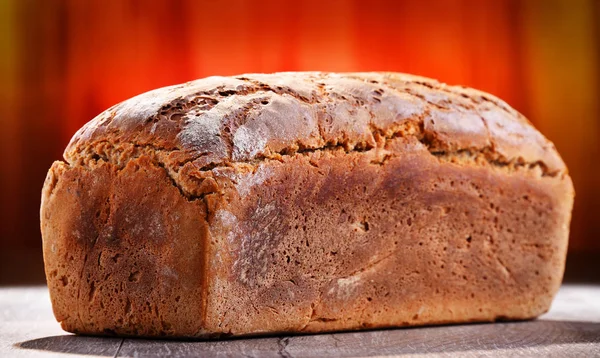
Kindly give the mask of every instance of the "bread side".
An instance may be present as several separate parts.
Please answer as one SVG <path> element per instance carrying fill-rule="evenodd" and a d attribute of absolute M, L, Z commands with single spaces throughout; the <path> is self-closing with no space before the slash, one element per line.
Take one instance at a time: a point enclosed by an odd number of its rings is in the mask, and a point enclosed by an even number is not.
<path fill-rule="evenodd" d="M 387 143 L 384 150 L 348 153 L 341 150 L 326 151 L 261 163 L 253 172 L 238 178 L 227 203 L 216 207 L 214 216 L 209 220 L 215 243 L 207 247 L 212 258 L 206 326 L 229 335 L 265 332 L 314 332 L 413 325 L 533 318 L 546 311 L 560 284 L 566 251 L 571 200 L 570 182 L 540 178 L 539 173 L 511 172 L 488 166 L 441 161 L 423 148 L 418 141 L 410 138 L 395 138 Z"/>
<path fill-rule="evenodd" d="M 44 189 L 41 213 L 46 269 L 55 315 L 68 331 L 96 334 L 195 336 L 332 330 L 534 317 L 546 310 L 562 279 L 574 190 L 564 164 L 552 145 L 521 116 L 498 99 L 478 91 L 447 86 L 426 78 L 384 73 L 333 74 L 315 73 L 287 73 L 206 79 L 147 93 L 109 109 L 77 132 L 64 154 L 68 163 L 57 162 L 50 171 Z"/>
<path fill-rule="evenodd" d="M 55 316 L 65 330 L 77 333 L 100 334 L 120 334 L 150 336 L 166 335 L 193 336 L 197 334 L 199 318 L 203 315 L 205 256 L 203 246 L 209 229 L 206 223 L 206 207 L 202 201 L 188 201 L 171 182 L 165 171 L 146 157 L 131 159 L 122 169 L 108 163 L 85 167 L 72 167 L 56 161 L 50 170 L 44 187 L 41 214 L 45 268 Z"/>

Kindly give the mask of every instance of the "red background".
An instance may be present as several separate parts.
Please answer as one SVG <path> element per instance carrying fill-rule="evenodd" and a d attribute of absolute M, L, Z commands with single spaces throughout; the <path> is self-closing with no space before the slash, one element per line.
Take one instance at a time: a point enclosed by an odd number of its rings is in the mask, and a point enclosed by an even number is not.
<path fill-rule="evenodd" d="M 433 77 L 447 83 L 469 85 L 495 94 L 526 115 L 556 145 L 570 168 L 577 192 L 570 247 L 569 272 L 583 272 L 576 264 L 588 261 L 586 272 L 600 272 L 594 257 L 600 257 L 600 219 L 600 167 L 598 163 L 599 108 L 600 2 L 591 0 L 566 1 L 454 0 L 422 1 L 313 1 L 126 1 L 112 0 L 34 1 L 0 0 L 0 198 L 0 283 L 42 282 L 43 278 L 38 212 L 41 186 L 52 161 L 60 159 L 65 145 L 79 127 L 109 106 L 150 89 L 212 75 L 301 70 L 344 71 L 398 71 Z"/>

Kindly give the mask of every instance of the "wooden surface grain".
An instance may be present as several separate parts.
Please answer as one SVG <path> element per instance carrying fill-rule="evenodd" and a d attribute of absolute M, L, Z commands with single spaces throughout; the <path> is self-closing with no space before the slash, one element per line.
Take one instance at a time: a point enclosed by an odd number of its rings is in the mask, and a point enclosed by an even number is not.
<path fill-rule="evenodd" d="M 62 357 L 72 355 L 91 357 L 160 357 L 164 356 L 185 357 L 195 356 L 244 357 L 316 357 L 329 356 L 344 357 L 439 356 L 464 357 L 499 356 L 600 356 L 600 286 L 586 285 L 563 285 L 549 313 L 535 321 L 429 327 L 313 335 L 189 342 L 76 336 L 61 331 L 52 314 L 46 287 L 0 288 L 0 357 Z"/>

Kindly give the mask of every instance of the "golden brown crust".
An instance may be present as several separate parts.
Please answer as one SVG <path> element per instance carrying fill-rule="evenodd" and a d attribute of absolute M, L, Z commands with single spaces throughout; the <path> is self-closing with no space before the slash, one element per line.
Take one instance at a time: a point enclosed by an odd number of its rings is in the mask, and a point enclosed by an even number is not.
<path fill-rule="evenodd" d="M 205 204 L 201 201 L 187 201 L 172 184 L 162 168 L 158 167 L 145 156 L 130 161 L 124 168 L 118 168 L 110 164 L 91 167 L 71 167 L 56 161 L 50 170 L 46 186 L 43 194 L 41 215 L 46 273 L 55 315 L 65 330 L 77 333 L 153 336 L 166 335 L 193 336 L 198 334 L 198 322 L 204 311 L 203 302 L 204 276 L 198 273 L 205 271 L 204 242 L 208 229 L 205 219 Z"/>
<path fill-rule="evenodd" d="M 175 171 L 184 163 L 192 162 L 198 170 L 234 162 L 246 162 L 304 151 L 340 146 L 348 150 L 370 148 L 376 145 L 376 134 L 393 135 L 397 126 L 413 120 L 420 125 L 432 151 L 456 152 L 460 151 L 485 152 L 488 159 L 499 164 L 541 165 L 545 173 L 554 175 L 567 169 L 551 143 L 535 130 L 527 120 L 500 100 L 482 92 L 443 84 L 420 77 L 391 73 L 280 73 L 271 75 L 253 74 L 232 77 L 213 77 L 148 92 L 117 105 L 99 115 L 76 134 L 65 151 L 65 157 L 70 164 L 86 158 L 98 144 L 109 143 L 117 147 L 123 144 L 133 144 L 166 152 L 164 160 L 165 167 Z"/>
<path fill-rule="evenodd" d="M 271 332 L 305 332 L 533 317 L 547 310 L 562 278 L 574 189 L 564 164 L 553 146 L 523 117 L 499 99 L 475 90 L 445 85 L 429 79 L 393 73 L 282 73 L 208 78 L 143 94 L 120 104 L 99 115 L 76 134 L 64 153 L 68 164 L 56 162 L 51 169 L 44 187 L 41 215 L 47 276 L 55 313 L 65 329 L 79 333 L 194 337 L 227 334 L 241 335 Z"/>
<path fill-rule="evenodd" d="M 252 172 L 236 179 L 236 189 L 227 204 L 218 208 L 210 225 L 224 230 L 212 240 L 220 240 L 210 249 L 231 254 L 212 264 L 213 280 L 209 286 L 208 311 L 214 313 L 205 324 L 213 329 L 236 335 L 268 331 L 311 332 L 411 325 L 532 318 L 546 311 L 562 277 L 572 197 L 570 181 L 540 176 L 534 172 L 510 172 L 494 167 L 439 161 L 412 138 L 397 138 L 387 143 L 384 154 L 373 151 L 347 153 L 342 150 L 315 153 L 262 163 Z"/>

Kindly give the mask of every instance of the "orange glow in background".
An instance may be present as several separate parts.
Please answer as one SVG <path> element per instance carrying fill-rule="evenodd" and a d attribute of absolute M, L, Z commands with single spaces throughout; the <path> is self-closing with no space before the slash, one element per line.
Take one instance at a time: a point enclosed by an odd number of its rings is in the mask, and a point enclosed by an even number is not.
<path fill-rule="evenodd" d="M 600 219 L 600 171 L 598 167 L 599 101 L 600 2 L 592 0 L 567 1 L 465 0 L 409 1 L 312 0 L 302 1 L 267 0 L 263 1 L 130 1 L 110 0 L 34 1 L 0 0 L 0 196 L 0 283 L 43 281 L 38 210 L 43 179 L 53 160 L 61 159 L 62 151 L 75 131 L 98 113 L 127 98 L 152 89 L 212 75 L 231 75 L 244 73 L 307 70 L 338 71 L 398 71 L 432 77 L 448 83 L 467 85 L 495 94 L 526 115 L 556 145 L 570 169 L 577 192 L 570 247 L 571 254 L 600 254 Z"/>

